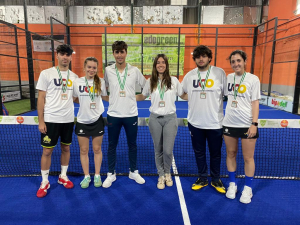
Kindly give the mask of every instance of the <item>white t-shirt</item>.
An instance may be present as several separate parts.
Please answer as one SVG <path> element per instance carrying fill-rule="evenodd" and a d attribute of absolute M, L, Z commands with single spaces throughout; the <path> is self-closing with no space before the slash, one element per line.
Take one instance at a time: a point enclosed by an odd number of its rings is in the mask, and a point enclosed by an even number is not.
<path fill-rule="evenodd" d="M 197 74 L 198 68 L 192 70 L 186 74 L 182 82 L 184 92 L 188 94 L 188 116 L 187 121 L 193 126 L 197 128 L 204 129 L 218 129 L 222 128 L 223 112 L 223 95 L 225 95 L 226 90 L 226 75 L 223 69 L 217 67 L 211 66 L 211 70 L 208 78 L 204 92 L 206 94 L 205 99 L 200 99 L 200 93 L 203 92 L 200 84 L 199 83 L 198 72 Z M 206 77 L 207 71 L 203 71 L 205 72 L 200 72 L 201 79 L 204 83 Z"/>
<path fill-rule="evenodd" d="M 56 68 L 57 67 L 53 67 L 42 71 L 37 82 L 36 89 L 43 91 L 46 91 L 46 94 L 44 110 L 44 122 L 61 123 L 69 123 L 74 121 L 74 115 L 73 92 L 73 84 L 74 80 L 79 77 L 76 74 L 69 70 L 69 80 L 67 84 L 67 89 L 65 93 L 67 96 L 67 100 L 62 100 L 62 95 L 63 93 L 58 72 Z M 67 79 L 68 71 L 61 71 L 62 79 L 65 80 Z"/>
<path fill-rule="evenodd" d="M 107 93 L 104 79 L 100 78 L 101 86 L 101 95 L 97 95 L 97 90 L 95 90 L 95 97 L 93 102 L 92 101 L 89 95 L 89 93 L 86 87 L 85 77 L 77 78 L 74 82 L 74 90 L 73 95 L 74 97 L 78 97 L 80 105 L 77 117 L 77 122 L 85 124 L 89 124 L 93 123 L 97 121 L 104 111 L 104 107 L 101 96 L 107 96 Z M 94 79 L 88 79 L 88 84 L 90 88 L 91 93 L 93 93 L 93 83 Z M 91 102 L 96 104 L 96 108 L 95 109 L 91 109 Z"/>
<path fill-rule="evenodd" d="M 234 91 L 233 87 L 234 83 L 234 73 L 228 75 L 227 80 L 228 86 L 227 84 L 228 92 L 228 100 L 225 113 L 225 117 L 223 121 L 223 126 L 234 127 L 250 127 L 252 122 L 252 101 L 258 100 L 261 98 L 260 93 L 260 82 L 257 76 L 250 73 L 246 73 L 246 75 L 237 94 L 236 100 L 234 100 Z M 236 76 L 235 81 L 235 86 L 238 87 L 240 83 L 242 76 Z M 232 101 L 237 101 L 237 107 L 232 107 Z"/>
<path fill-rule="evenodd" d="M 125 93 L 125 97 L 120 97 L 120 91 L 122 91 L 119 84 L 115 68 L 115 64 L 112 65 L 105 68 L 105 73 L 104 77 L 106 86 L 110 88 L 109 102 L 109 106 L 107 114 L 114 117 L 130 117 L 137 116 L 138 114 L 135 90 L 136 83 L 140 85 L 143 88 L 146 82 L 146 80 L 142 74 L 137 67 L 132 66 L 127 63 L 128 67 L 128 71 L 124 89 Z M 121 82 L 123 82 L 124 77 L 125 73 L 125 69 L 120 73 Z"/>
<path fill-rule="evenodd" d="M 144 87 L 142 94 L 147 97 L 150 95 L 151 101 L 151 106 L 149 110 L 152 114 L 153 113 L 160 115 L 166 115 L 171 114 L 176 112 L 176 105 L 175 107 L 176 95 L 180 97 L 183 93 L 182 85 L 181 85 L 176 77 L 172 76 L 171 77 L 171 88 L 166 91 L 165 91 L 163 100 L 161 100 L 158 88 L 154 89 L 152 93 L 151 94 L 150 85 L 150 77 L 147 81 Z M 160 101 L 164 101 L 165 105 L 164 107 L 159 107 L 159 103 Z M 161 81 L 159 79 L 159 85 L 161 85 Z"/>

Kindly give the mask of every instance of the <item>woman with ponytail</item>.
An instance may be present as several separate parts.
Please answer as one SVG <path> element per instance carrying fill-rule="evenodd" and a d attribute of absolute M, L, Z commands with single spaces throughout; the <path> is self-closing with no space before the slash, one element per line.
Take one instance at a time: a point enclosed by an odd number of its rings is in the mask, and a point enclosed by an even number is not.
<path fill-rule="evenodd" d="M 136 96 L 137 101 L 143 100 L 150 95 L 151 99 L 151 106 L 149 110 L 151 112 L 149 120 L 149 129 L 154 142 L 155 158 L 156 165 L 159 177 L 157 185 L 157 189 L 164 189 L 165 185 L 172 186 L 173 182 L 170 172 L 173 158 L 173 149 L 178 127 L 175 102 L 177 96 L 184 98 L 183 94 L 184 94 L 182 87 L 177 78 L 173 76 L 171 78 L 169 71 L 169 64 L 166 55 L 162 54 L 158 54 L 154 60 L 151 78 L 146 81 L 142 94 Z"/>
<path fill-rule="evenodd" d="M 101 148 L 104 131 L 104 121 L 102 115 L 104 111 L 104 107 L 102 99 L 108 101 L 108 98 L 104 80 L 99 78 L 97 73 L 98 71 L 98 60 L 93 57 L 87 57 L 84 62 L 84 68 L 85 76 L 77 79 L 74 82 L 74 89 L 73 93 L 74 101 L 78 101 L 80 105 L 76 123 L 75 134 L 77 135 L 80 148 L 80 159 L 85 177 L 80 184 L 82 188 L 88 188 L 91 181 L 89 170 L 89 160 L 88 156 L 89 148 L 89 137 L 92 137 L 92 142 L 94 154 L 95 171 L 94 182 L 94 186 L 97 187 L 103 186 L 100 175 L 100 171 L 102 160 L 102 153 Z"/>

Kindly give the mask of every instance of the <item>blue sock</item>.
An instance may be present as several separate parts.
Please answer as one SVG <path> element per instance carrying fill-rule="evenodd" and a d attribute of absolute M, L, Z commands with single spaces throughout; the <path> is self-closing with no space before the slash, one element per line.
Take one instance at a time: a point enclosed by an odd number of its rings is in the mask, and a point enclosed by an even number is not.
<path fill-rule="evenodd" d="M 229 176 L 229 181 L 232 182 L 236 183 L 235 177 L 236 173 L 235 171 L 233 172 L 229 172 L 228 170 Z"/>
<path fill-rule="evenodd" d="M 252 188 L 252 183 L 253 177 L 251 177 L 245 176 L 245 185 L 251 188 Z"/>

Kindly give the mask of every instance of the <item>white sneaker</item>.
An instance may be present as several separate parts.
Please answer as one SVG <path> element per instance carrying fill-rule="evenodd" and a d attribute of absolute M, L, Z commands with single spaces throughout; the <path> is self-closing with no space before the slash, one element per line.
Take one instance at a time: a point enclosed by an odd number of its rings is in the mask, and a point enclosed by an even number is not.
<path fill-rule="evenodd" d="M 173 181 L 170 173 L 167 173 L 166 175 L 165 173 L 165 177 L 166 185 L 169 187 L 173 186 Z"/>
<path fill-rule="evenodd" d="M 226 197 L 230 199 L 235 199 L 237 191 L 237 184 L 236 186 L 235 182 L 231 182 L 230 181 L 229 186 L 226 193 Z"/>
<path fill-rule="evenodd" d="M 116 174 L 114 173 L 115 174 L 109 173 L 107 173 L 107 177 L 103 183 L 102 187 L 103 186 L 105 188 L 109 188 L 116 179 Z"/>
<path fill-rule="evenodd" d="M 163 176 L 159 176 L 157 186 L 158 189 L 164 189 L 165 187 L 165 177 Z"/>
<path fill-rule="evenodd" d="M 130 171 L 129 176 L 129 178 L 134 180 L 138 183 L 140 184 L 144 184 L 145 182 L 145 180 L 139 175 L 138 170 L 136 170 L 133 172 Z"/>
<path fill-rule="evenodd" d="M 251 198 L 253 197 L 252 190 L 253 189 L 247 186 L 244 186 L 244 189 L 240 198 L 240 202 L 245 203 L 243 204 L 247 204 L 251 202 Z"/>

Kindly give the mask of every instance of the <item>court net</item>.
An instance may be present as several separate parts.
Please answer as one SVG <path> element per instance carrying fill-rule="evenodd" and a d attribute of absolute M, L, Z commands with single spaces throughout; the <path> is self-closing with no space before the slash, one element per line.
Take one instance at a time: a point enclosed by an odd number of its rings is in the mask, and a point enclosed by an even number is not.
<path fill-rule="evenodd" d="M 273 120 L 259 120 L 259 138 L 256 145 L 255 156 L 256 169 L 255 178 L 288 179 L 300 179 L 300 120 L 271 119 Z M 22 117 L 2 116 L 0 120 L 0 176 L 31 176 L 40 175 L 40 163 L 42 151 L 40 144 L 40 134 L 38 128 L 38 121 L 37 117 Z M 197 168 L 186 119 L 178 119 L 179 126 L 174 148 L 174 157 L 177 169 L 175 173 L 181 176 L 198 176 Z M 148 126 L 148 118 L 139 118 L 139 122 L 137 142 L 138 152 L 138 168 L 140 173 L 144 175 L 158 175 L 155 164 L 153 143 Z M 129 173 L 128 148 L 124 129 L 122 128 L 117 149 L 117 156 L 116 173 L 120 175 L 125 175 Z M 83 173 L 80 161 L 80 151 L 76 135 L 73 133 L 73 141 L 71 145 L 71 157 L 68 171 L 70 175 L 81 175 Z M 59 174 L 60 168 L 60 148 L 58 144 L 54 150 L 52 156 L 52 164 L 50 170 L 50 174 L 55 175 Z M 107 129 L 106 127 L 102 145 L 103 159 L 101 170 L 101 175 L 108 172 L 107 154 L 108 146 L 108 140 Z M 244 165 L 241 148 L 241 143 L 239 143 L 239 149 L 237 157 L 237 176 L 244 176 Z M 226 163 L 226 149 L 225 144 L 223 141 L 221 168 L 221 177 L 227 176 Z M 90 173 L 94 173 L 94 164 L 93 159 L 92 146 L 90 145 L 89 157 L 90 161 Z M 207 163 L 209 169 L 210 159 L 207 147 Z"/>

